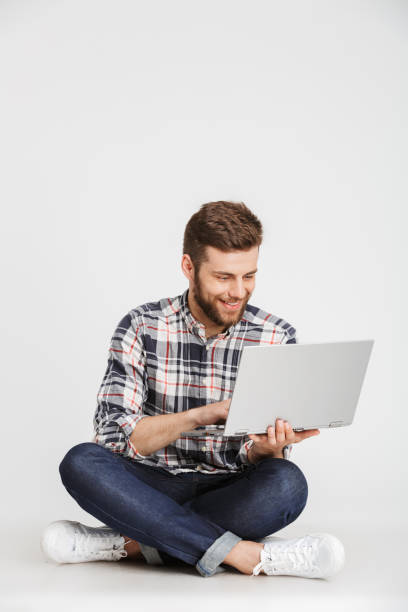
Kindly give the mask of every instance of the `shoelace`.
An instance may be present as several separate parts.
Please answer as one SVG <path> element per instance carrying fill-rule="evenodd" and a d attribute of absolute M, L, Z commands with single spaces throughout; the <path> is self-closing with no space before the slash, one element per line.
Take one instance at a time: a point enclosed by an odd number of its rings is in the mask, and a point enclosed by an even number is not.
<path fill-rule="evenodd" d="M 119 545 L 119 537 L 107 532 L 97 531 L 82 533 L 78 530 L 76 531 L 75 546 L 75 551 L 80 554 L 78 555 L 85 554 L 96 559 L 105 558 L 107 557 L 113 560 L 117 560 L 127 556 L 127 552 L 124 548 L 123 542 Z M 98 538 L 101 542 L 101 548 L 96 551 L 92 551 L 92 543 L 95 544 L 95 538 Z"/>
<path fill-rule="evenodd" d="M 284 543 L 274 543 L 273 547 L 269 548 L 268 550 L 264 550 L 264 555 L 268 555 L 253 568 L 253 575 L 258 575 L 262 569 L 273 571 L 277 570 L 303 572 L 310 574 L 315 573 L 318 569 L 313 563 L 314 554 L 318 546 L 318 542 L 316 538 L 312 538 L 305 536 L 301 542 L 294 543 L 288 549 L 288 545 Z"/>

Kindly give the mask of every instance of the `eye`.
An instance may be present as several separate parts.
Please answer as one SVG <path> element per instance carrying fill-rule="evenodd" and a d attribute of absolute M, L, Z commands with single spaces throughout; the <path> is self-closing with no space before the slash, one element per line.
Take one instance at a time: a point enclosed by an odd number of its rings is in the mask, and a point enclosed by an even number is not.
<path fill-rule="evenodd" d="M 245 277 L 244 278 L 250 279 L 254 278 L 255 275 L 248 275 Z M 228 280 L 228 277 L 218 277 L 219 280 Z"/>

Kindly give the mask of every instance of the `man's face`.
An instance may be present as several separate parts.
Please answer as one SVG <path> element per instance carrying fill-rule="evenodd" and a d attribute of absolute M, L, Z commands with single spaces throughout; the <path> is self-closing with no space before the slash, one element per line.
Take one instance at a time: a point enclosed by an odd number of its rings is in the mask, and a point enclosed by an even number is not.
<path fill-rule="evenodd" d="M 259 250 L 257 246 L 245 251 L 234 251 L 226 253 L 215 248 L 206 246 L 207 260 L 202 264 L 198 275 L 194 273 L 194 278 L 190 285 L 193 299 L 210 322 L 225 329 L 237 323 L 242 317 L 251 295 L 255 287 L 255 279 Z M 237 303 L 230 307 L 224 302 Z"/>

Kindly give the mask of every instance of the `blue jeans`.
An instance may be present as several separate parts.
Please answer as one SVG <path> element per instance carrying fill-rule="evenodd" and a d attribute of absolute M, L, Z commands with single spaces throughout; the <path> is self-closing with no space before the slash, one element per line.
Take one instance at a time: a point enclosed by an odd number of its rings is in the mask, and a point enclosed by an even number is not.
<path fill-rule="evenodd" d="M 142 553 L 148 563 L 169 565 L 182 564 L 193 565 L 202 576 L 210 576 L 223 570 L 222 562 L 234 546 L 241 540 L 258 541 L 290 524 L 298 517 L 306 505 L 308 490 L 306 478 L 298 466 L 290 460 L 268 457 L 255 464 L 246 465 L 243 472 L 222 474 L 205 474 L 198 471 L 173 474 L 164 469 L 135 462 L 93 442 L 86 442 L 75 445 L 68 451 L 59 466 L 59 472 L 65 488 L 83 509 L 103 523 L 140 544 Z"/>

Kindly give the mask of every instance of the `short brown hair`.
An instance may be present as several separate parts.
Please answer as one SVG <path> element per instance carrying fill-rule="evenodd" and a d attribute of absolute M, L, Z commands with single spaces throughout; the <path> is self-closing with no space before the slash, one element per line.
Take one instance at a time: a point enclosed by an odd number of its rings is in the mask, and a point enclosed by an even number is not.
<path fill-rule="evenodd" d="M 197 275 L 202 264 L 206 260 L 206 246 L 211 246 L 225 252 L 236 250 L 247 250 L 255 246 L 260 246 L 263 238 L 263 229 L 260 221 L 243 202 L 238 203 L 226 201 L 218 201 L 202 204 L 199 210 L 191 217 L 186 226 L 184 234 L 183 247 L 183 254 L 188 254 L 192 261 Z"/>

